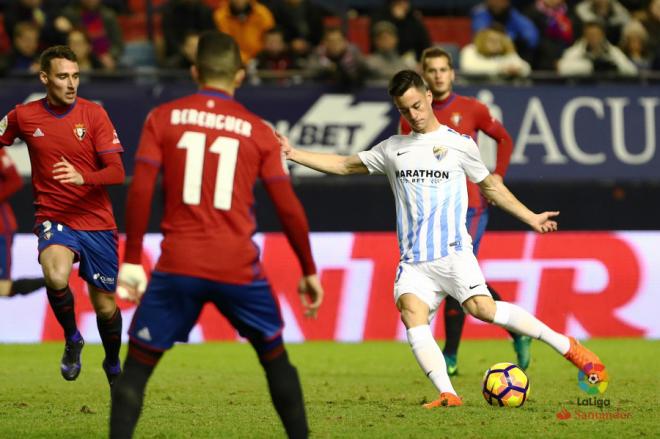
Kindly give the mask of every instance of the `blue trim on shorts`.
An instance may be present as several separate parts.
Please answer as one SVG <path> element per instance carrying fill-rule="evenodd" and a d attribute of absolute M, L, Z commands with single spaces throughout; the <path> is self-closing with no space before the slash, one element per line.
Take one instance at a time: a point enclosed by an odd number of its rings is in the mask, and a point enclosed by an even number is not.
<path fill-rule="evenodd" d="M 13 234 L 0 234 L 0 279 L 5 280 L 11 279 L 11 255 L 13 238 Z"/>

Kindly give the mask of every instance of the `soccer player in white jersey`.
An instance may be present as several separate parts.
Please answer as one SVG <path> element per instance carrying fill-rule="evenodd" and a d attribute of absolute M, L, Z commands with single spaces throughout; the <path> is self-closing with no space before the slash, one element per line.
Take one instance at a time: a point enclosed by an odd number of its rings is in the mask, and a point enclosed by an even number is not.
<path fill-rule="evenodd" d="M 395 197 L 397 217 L 397 232 L 401 256 L 394 287 L 394 298 L 407 332 L 407 337 L 413 353 L 421 368 L 441 394 L 437 400 L 424 404 L 425 408 L 463 405 L 450 381 L 442 353 L 434 338 L 429 324 L 447 294 L 458 300 L 467 312 L 480 320 L 498 325 L 511 331 L 539 339 L 552 347 L 581 370 L 602 370 L 598 378 L 604 377 L 604 368 L 598 356 L 570 337 L 557 333 L 524 309 L 514 304 L 492 299 L 477 261 L 472 251 L 472 242 L 465 225 L 467 202 L 466 176 L 479 185 L 482 192 L 488 200 L 527 224 L 538 233 L 557 231 L 557 223 L 553 220 L 560 212 L 533 213 L 513 195 L 500 180 L 491 175 L 481 160 L 477 145 L 469 136 L 459 134 L 438 122 L 432 110 L 432 95 L 421 77 L 415 71 L 405 70 L 398 73 L 391 79 L 388 92 L 397 108 L 412 128 L 413 133 L 407 136 L 395 135 L 366 151 L 350 156 L 316 153 L 293 148 L 285 137 L 281 137 L 284 152 L 289 160 L 325 173 L 341 175 L 358 174 L 383 174 L 387 176 Z"/>

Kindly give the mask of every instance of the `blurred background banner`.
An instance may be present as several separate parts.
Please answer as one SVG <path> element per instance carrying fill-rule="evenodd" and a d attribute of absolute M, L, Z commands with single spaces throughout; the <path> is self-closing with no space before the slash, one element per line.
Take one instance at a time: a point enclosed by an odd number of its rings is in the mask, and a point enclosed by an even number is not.
<path fill-rule="evenodd" d="M 514 140 L 514 149 L 507 179 L 511 181 L 555 182 L 604 180 L 647 181 L 660 181 L 660 156 L 656 146 L 660 124 L 660 86 L 627 84 L 611 86 L 585 85 L 539 85 L 532 87 L 493 85 L 485 87 L 456 87 L 458 93 L 474 96 L 489 106 L 493 115 L 501 119 Z M 384 88 L 376 87 L 361 88 L 350 94 L 325 85 L 303 84 L 292 87 L 267 86 L 245 87 L 238 91 L 238 98 L 249 109 L 255 111 L 291 138 L 298 146 L 321 151 L 351 154 L 367 149 L 396 132 L 399 116 Z M 133 168 L 133 156 L 138 143 L 142 124 L 149 110 L 156 105 L 192 92 L 195 86 L 188 82 L 134 83 L 130 81 L 108 82 L 96 81 L 93 87 L 82 83 L 79 95 L 103 103 L 116 127 L 125 150 L 124 161 L 129 175 Z M 9 81 L 4 82 L 0 99 L 0 112 L 6 114 L 15 104 L 42 97 L 39 82 Z M 9 149 L 24 175 L 29 175 L 29 164 L 25 148 L 19 145 Z M 494 146 L 490 139 L 479 139 L 482 154 L 488 165 L 494 163 Z M 293 168 L 294 175 L 316 175 L 311 171 Z M 463 117 L 457 113 L 456 121 Z"/>
<path fill-rule="evenodd" d="M 530 232 L 488 232 L 481 245 L 480 262 L 486 277 L 506 300 L 513 302 L 532 312 L 554 329 L 576 337 L 625 337 L 660 338 L 660 321 L 656 318 L 660 304 L 660 232 L 561 232 L 541 236 Z M 328 340 L 351 342 L 366 340 L 405 340 L 405 332 L 393 303 L 392 285 L 399 257 L 395 233 L 312 233 L 312 246 L 322 282 L 326 289 L 326 298 L 318 319 L 313 321 L 303 319 L 296 288 L 299 275 L 296 260 L 284 236 L 277 233 L 258 234 L 254 239 L 262 250 L 262 260 L 279 301 L 285 324 L 284 336 L 287 341 Z M 46 295 L 39 293 L 3 301 L 0 310 L 0 343 L 13 342 L 28 343 L 62 339 L 61 330 L 48 306 Z M 191 342 L 238 339 L 237 334 L 213 308 L 206 308 L 191 335 Z M 74 270 L 70 282 L 75 295 L 79 327 L 87 341 L 99 342 L 95 316 L 87 297 L 86 286 Z M 35 275 L 41 272 L 36 257 L 36 237 L 28 234 L 18 234 L 13 249 L 14 276 Z M 468 338 L 505 338 L 506 332 L 492 325 L 487 325 L 468 317 L 463 335 Z M 150 234 L 145 238 L 143 263 L 150 272 L 159 253 L 160 234 Z M 124 321 L 130 321 L 135 307 L 120 300 Z M 432 323 L 436 337 L 444 337 L 442 319 Z"/>

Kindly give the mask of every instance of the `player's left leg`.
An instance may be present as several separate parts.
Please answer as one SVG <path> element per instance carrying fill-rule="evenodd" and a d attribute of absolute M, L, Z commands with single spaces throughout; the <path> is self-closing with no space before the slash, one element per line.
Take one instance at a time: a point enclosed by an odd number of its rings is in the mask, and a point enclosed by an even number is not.
<path fill-rule="evenodd" d="M 261 280 L 248 285 L 231 285 L 218 283 L 218 289 L 212 300 L 218 309 L 244 337 L 250 341 L 258 356 L 265 373 L 272 402 L 289 438 L 307 438 L 309 433 L 302 389 L 297 370 L 290 362 L 282 340 L 283 322 L 279 308 L 271 288 L 267 281 Z"/>
<path fill-rule="evenodd" d="M 490 296 L 472 296 L 462 303 L 468 313 L 483 321 L 490 322 L 514 332 L 544 341 L 571 362 L 582 371 L 587 372 L 595 365 L 600 365 L 603 369 L 595 368 L 596 371 L 604 370 L 603 364 L 597 355 L 581 345 L 573 338 L 554 331 L 530 313 L 517 305 L 501 301 L 494 302 Z"/>
<path fill-rule="evenodd" d="M 80 244 L 80 261 L 79 272 L 81 277 L 87 281 L 90 298 L 97 317 L 97 327 L 105 352 L 105 356 L 102 366 L 111 388 L 121 372 L 119 353 L 121 345 L 122 323 L 122 315 L 115 301 L 115 294 L 118 264 L 117 235 L 115 231 L 75 231 Z"/>

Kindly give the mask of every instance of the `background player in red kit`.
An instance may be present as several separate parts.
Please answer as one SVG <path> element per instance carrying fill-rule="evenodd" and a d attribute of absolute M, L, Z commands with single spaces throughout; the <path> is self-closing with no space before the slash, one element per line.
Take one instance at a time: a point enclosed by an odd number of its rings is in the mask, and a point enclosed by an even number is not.
<path fill-rule="evenodd" d="M 201 86 L 198 93 L 162 105 L 153 110 L 146 120 L 136 158 L 136 167 L 127 202 L 127 243 L 125 260 L 120 269 L 120 283 L 139 295 L 146 285 L 146 276 L 141 264 L 142 239 L 146 230 L 155 182 L 160 169 L 165 197 L 165 212 L 161 224 L 163 235 L 162 252 L 129 330 L 130 340 L 124 371 L 113 390 L 110 429 L 110 438 L 131 438 L 141 410 L 146 384 L 162 354 L 177 341 L 186 341 L 205 303 L 211 302 L 253 346 L 264 369 L 273 403 L 289 437 L 307 437 L 308 430 L 300 382 L 296 370 L 289 361 L 282 339 L 283 322 L 276 299 L 262 270 L 258 250 L 251 238 L 256 228 L 253 210 L 255 181 L 260 178 L 274 204 L 288 239 L 301 264 L 303 273 L 298 289 L 307 315 L 315 316 L 323 296 L 310 248 L 306 216 L 292 188 L 282 155 L 279 141 L 269 126 L 233 99 L 234 92 L 245 76 L 237 45 L 230 36 L 216 31 L 201 34 L 193 76 Z"/>
<path fill-rule="evenodd" d="M 97 324 L 105 352 L 103 367 L 111 386 L 120 372 L 119 353 L 121 341 L 121 315 L 115 303 L 114 295 L 118 266 L 117 233 L 110 200 L 103 185 L 120 184 L 124 179 L 124 171 L 120 155 L 123 150 L 113 126 L 106 113 L 99 105 L 78 97 L 79 70 L 75 54 L 67 46 L 53 46 L 43 52 L 40 58 L 40 80 L 46 89 L 46 98 L 17 106 L 6 116 L 0 136 L 0 145 L 9 146 L 18 136 L 27 144 L 31 162 L 33 191 L 35 196 L 36 218 L 35 232 L 39 238 L 39 259 L 45 279 L 50 305 L 65 334 L 66 344 L 60 367 L 63 377 L 67 380 L 76 380 L 81 370 L 80 355 L 84 342 L 77 328 L 74 307 L 74 299 L 68 283 L 73 263 L 80 260 L 79 275 L 87 282 L 90 298 L 97 316 Z"/>
<path fill-rule="evenodd" d="M 473 98 L 459 95 L 453 92 L 453 83 L 455 76 L 451 56 L 441 48 L 434 47 L 425 49 L 421 57 L 422 75 L 433 95 L 433 110 L 439 122 L 450 127 L 459 133 L 471 136 L 476 142 L 478 131 L 482 131 L 497 142 L 497 156 L 496 167 L 491 175 L 502 180 L 508 168 L 512 151 L 512 142 L 511 138 L 501 123 L 493 118 L 485 105 Z M 444 312 L 446 340 L 443 350 L 449 376 L 458 374 L 457 353 L 465 318 L 465 314 L 459 303 L 451 297 L 446 298 Z M 481 194 L 477 185 L 467 179 L 467 185 L 469 201 L 466 221 L 466 225 L 473 241 L 473 251 L 476 256 L 488 221 L 488 202 Z M 508 331 L 513 340 L 519 366 L 526 370 L 530 361 L 530 348 L 531 338 Z M 400 120 L 400 133 L 410 134 L 411 128 L 402 116 Z M 487 287 L 495 300 L 501 300 L 500 295 L 489 286 Z"/>
<path fill-rule="evenodd" d="M 14 214 L 8 199 L 22 187 L 23 182 L 12 160 L 4 150 L 0 148 L 0 297 L 9 297 L 28 294 L 41 288 L 45 285 L 44 278 L 27 278 L 11 280 L 11 252 L 14 233 L 16 232 L 17 226 Z M 3 134 L 4 125 L 0 121 L 0 135 Z"/>

